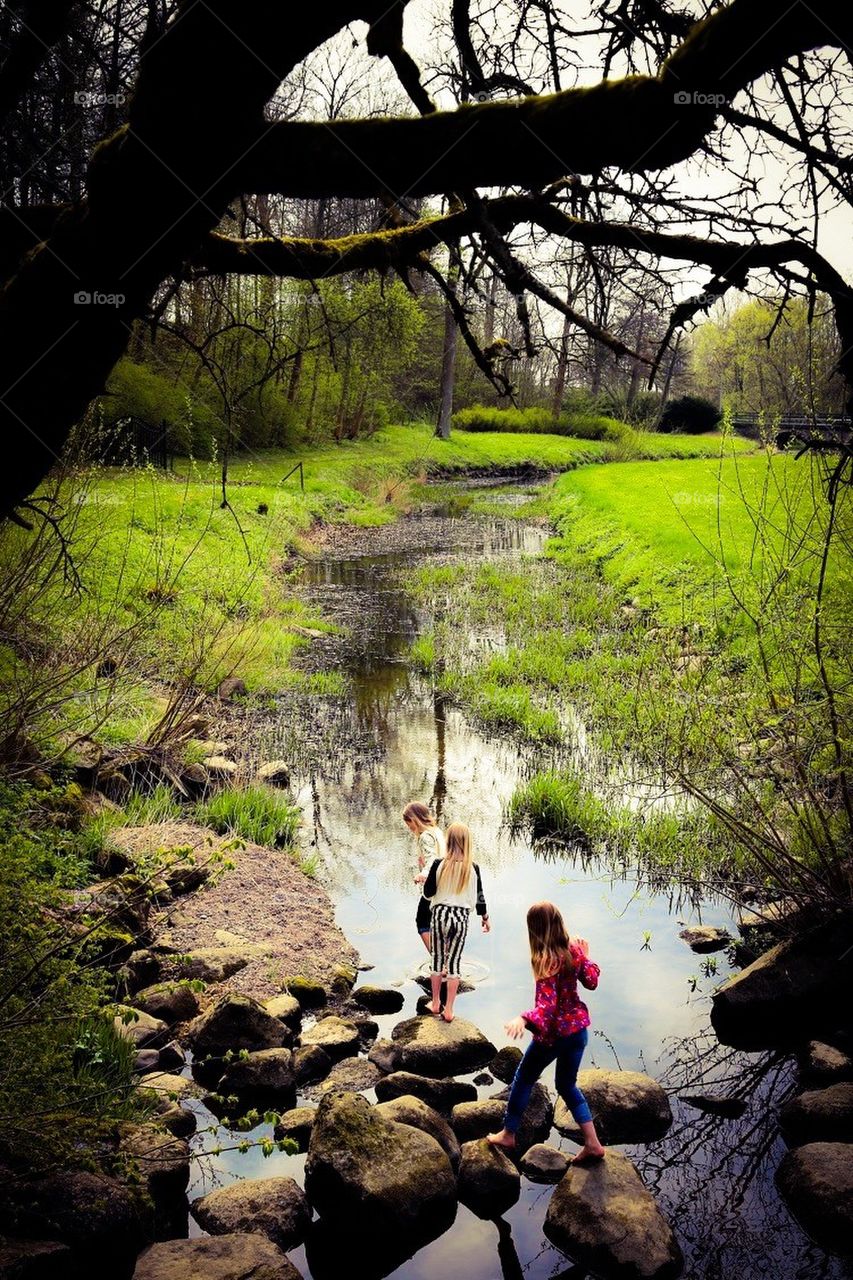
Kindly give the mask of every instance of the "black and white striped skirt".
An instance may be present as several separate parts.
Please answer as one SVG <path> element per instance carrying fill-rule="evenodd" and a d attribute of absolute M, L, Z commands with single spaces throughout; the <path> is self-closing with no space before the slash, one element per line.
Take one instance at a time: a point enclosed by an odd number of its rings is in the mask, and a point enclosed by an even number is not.
<path fill-rule="evenodd" d="M 467 935 L 470 913 L 470 908 L 438 904 L 432 907 L 430 926 L 431 960 L 432 972 L 437 973 L 445 972 L 450 977 L 461 977 L 461 959 Z"/>

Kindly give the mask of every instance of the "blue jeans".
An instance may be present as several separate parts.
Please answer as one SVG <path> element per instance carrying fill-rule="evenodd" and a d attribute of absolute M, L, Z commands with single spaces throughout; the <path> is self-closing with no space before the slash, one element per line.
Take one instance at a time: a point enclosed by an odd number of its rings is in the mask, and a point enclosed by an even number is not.
<path fill-rule="evenodd" d="M 519 1127 L 534 1085 L 548 1065 L 556 1059 L 556 1088 L 577 1123 L 581 1124 L 592 1120 L 590 1108 L 576 1081 L 581 1060 L 588 1041 L 588 1030 L 584 1028 L 571 1035 L 557 1038 L 553 1045 L 546 1045 L 534 1039 L 528 1046 L 513 1079 L 507 1103 L 504 1126 L 508 1132 L 515 1133 Z"/>

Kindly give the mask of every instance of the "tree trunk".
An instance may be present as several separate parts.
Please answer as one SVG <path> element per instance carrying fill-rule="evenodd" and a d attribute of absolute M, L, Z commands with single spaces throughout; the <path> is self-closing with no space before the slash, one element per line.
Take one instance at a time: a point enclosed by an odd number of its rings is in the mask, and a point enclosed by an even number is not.
<path fill-rule="evenodd" d="M 457 343 L 457 329 L 450 303 L 445 303 L 444 334 L 440 391 L 440 404 L 438 420 L 435 435 L 442 439 L 450 439 Z M 451 263 L 447 276 L 447 283 L 455 293 L 458 274 L 454 250 L 451 248 Z"/>

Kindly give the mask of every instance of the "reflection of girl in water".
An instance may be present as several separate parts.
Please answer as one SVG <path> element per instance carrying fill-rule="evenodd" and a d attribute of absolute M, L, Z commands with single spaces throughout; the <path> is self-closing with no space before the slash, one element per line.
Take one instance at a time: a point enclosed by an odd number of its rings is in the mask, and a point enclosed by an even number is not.
<path fill-rule="evenodd" d="M 413 864 L 413 878 L 419 887 L 420 895 L 416 916 L 416 928 L 426 948 L 430 951 L 430 930 L 431 908 L 428 899 L 423 896 L 422 887 L 425 879 L 424 868 L 434 860 L 443 858 L 446 850 L 445 839 L 433 815 L 427 806 L 421 802 L 410 802 L 403 811 L 403 821 L 415 837 L 415 860 Z"/>

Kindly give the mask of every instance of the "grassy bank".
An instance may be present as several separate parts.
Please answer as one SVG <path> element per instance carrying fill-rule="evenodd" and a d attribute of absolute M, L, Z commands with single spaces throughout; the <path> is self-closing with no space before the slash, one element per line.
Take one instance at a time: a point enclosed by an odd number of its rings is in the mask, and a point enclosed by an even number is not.
<path fill-rule="evenodd" d="M 530 824 L 535 833 L 607 845 L 636 860 L 647 859 L 650 849 L 675 873 L 697 877 L 717 873 L 779 882 L 795 891 L 847 892 L 843 866 L 849 843 L 849 819 L 843 792 L 848 751 L 850 714 L 849 601 L 844 586 L 851 564 L 851 514 L 848 494 L 836 510 L 829 554 L 823 558 L 829 511 L 817 461 L 763 453 L 706 460 L 631 463 L 575 471 L 562 477 L 527 510 L 549 515 L 557 531 L 544 557 L 507 571 L 491 565 L 442 567 L 421 572 L 416 589 L 442 619 L 418 642 L 413 657 L 440 687 L 488 726 L 565 750 L 562 768 L 537 777 L 512 801 L 511 820 Z M 464 634 L 476 628 L 505 636 L 506 648 L 471 656 Z M 692 801 L 676 822 L 660 817 L 659 795 L 668 791 Z"/>

